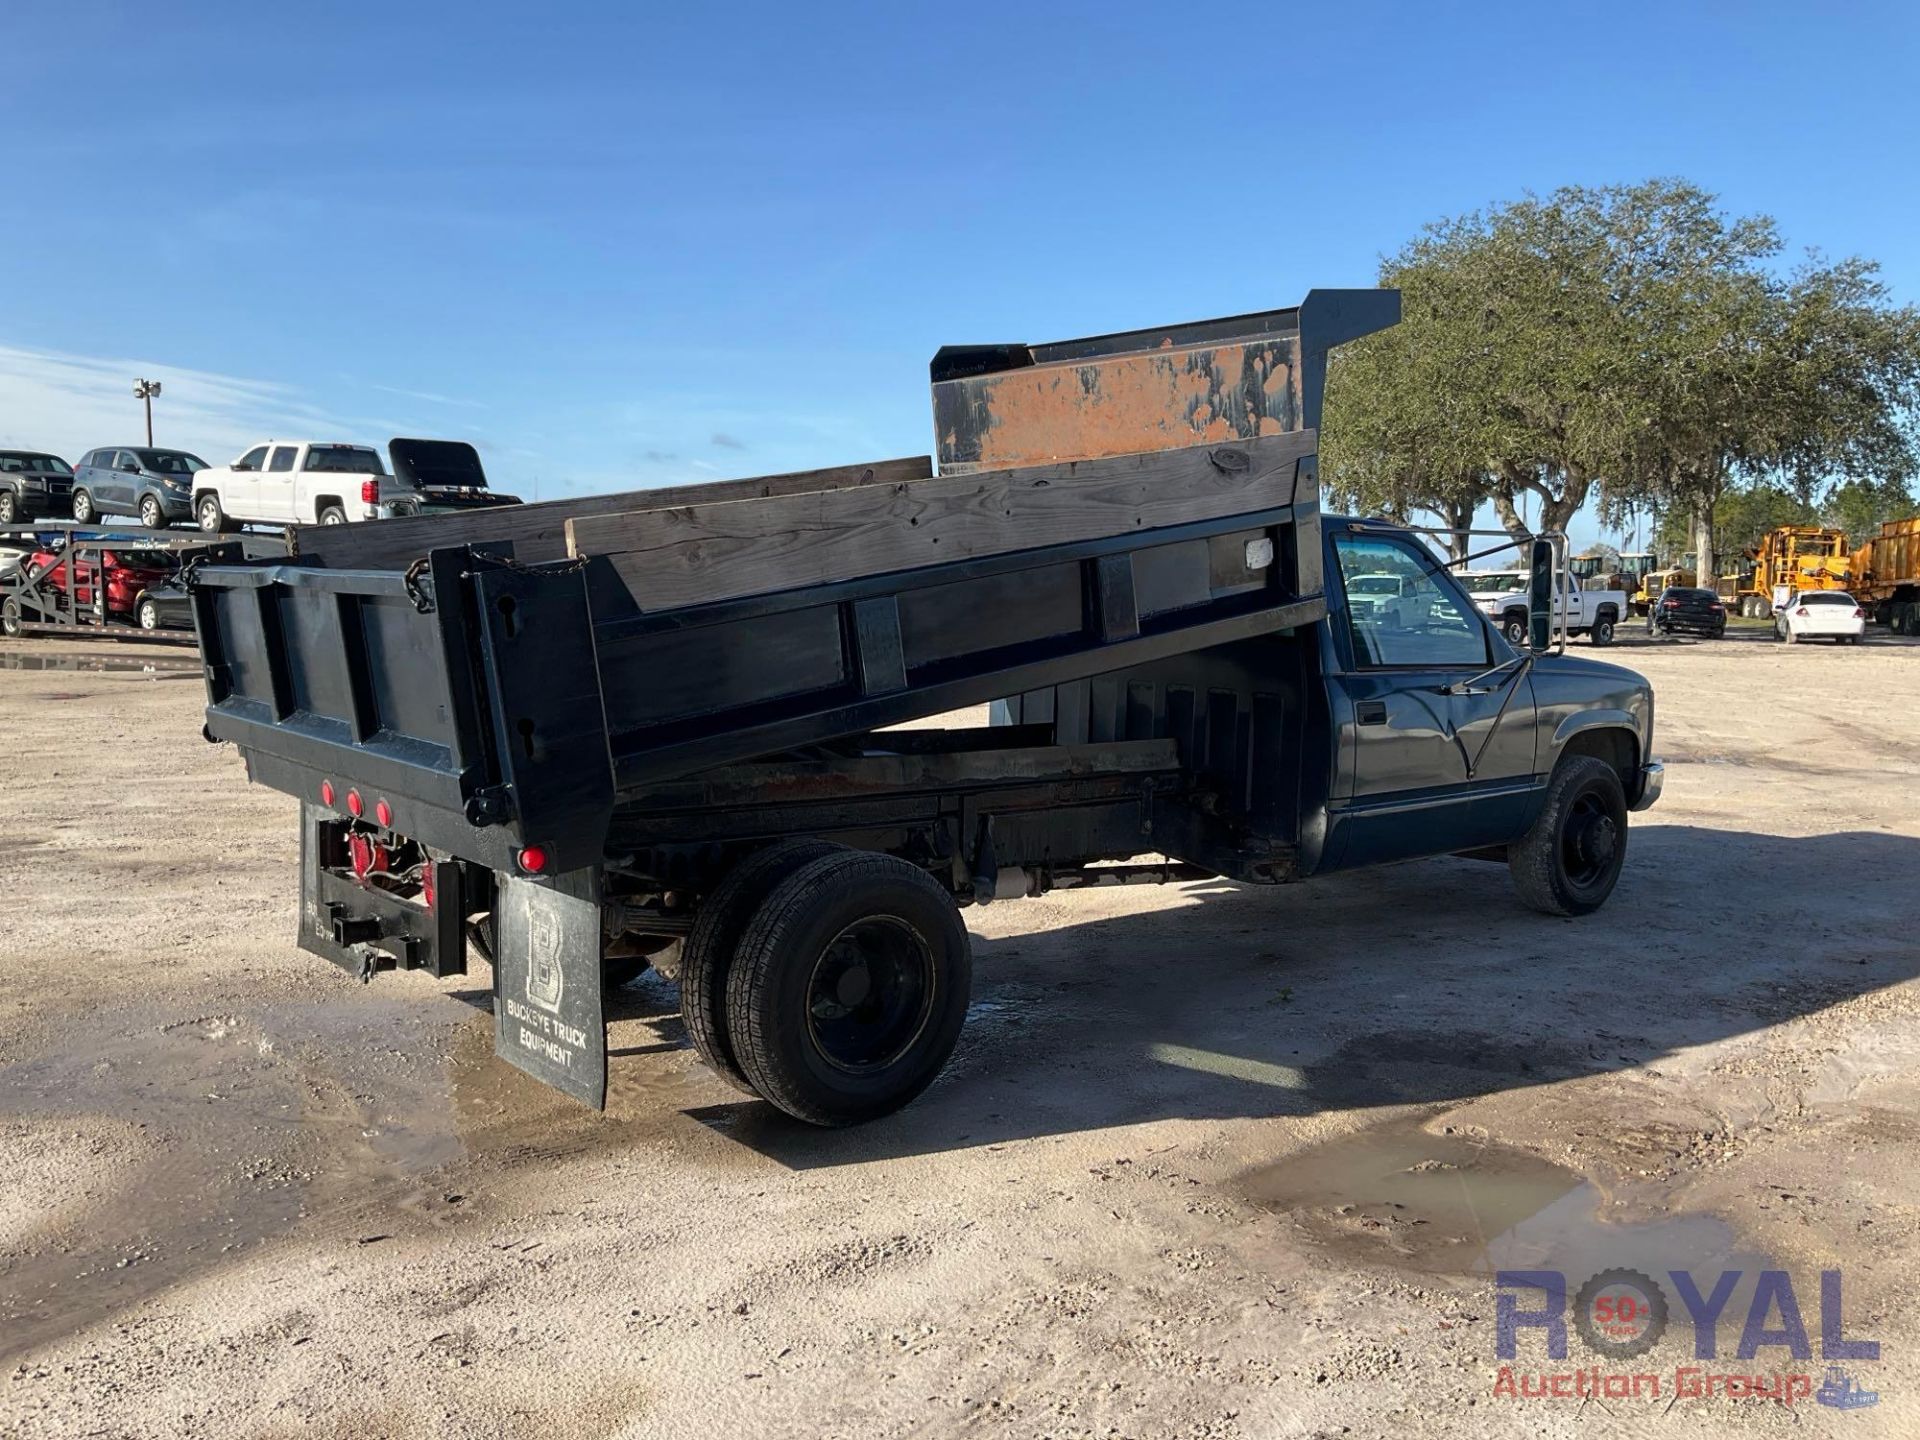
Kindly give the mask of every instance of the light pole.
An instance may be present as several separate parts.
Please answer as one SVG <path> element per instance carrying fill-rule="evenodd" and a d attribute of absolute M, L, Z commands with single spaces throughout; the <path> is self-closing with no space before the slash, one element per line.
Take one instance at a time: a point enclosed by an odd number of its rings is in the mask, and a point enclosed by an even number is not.
<path fill-rule="evenodd" d="M 150 449 L 153 444 L 152 399 L 162 394 L 162 383 L 157 380 L 137 379 L 134 384 L 134 394 L 145 402 L 147 444 Z"/>

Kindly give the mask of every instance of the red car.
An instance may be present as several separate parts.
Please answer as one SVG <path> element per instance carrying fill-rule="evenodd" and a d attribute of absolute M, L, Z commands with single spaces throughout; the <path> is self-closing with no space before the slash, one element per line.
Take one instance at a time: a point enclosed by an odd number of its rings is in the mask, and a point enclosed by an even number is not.
<path fill-rule="evenodd" d="M 70 589 L 68 581 L 69 563 L 52 551 L 38 550 L 27 560 L 26 573 L 37 573 L 41 567 L 57 560 L 58 564 L 45 578 L 45 584 L 68 596 L 77 608 L 91 608 L 95 602 L 94 587 L 103 570 L 106 606 L 111 613 L 131 615 L 142 591 L 168 578 L 172 572 L 171 566 L 140 553 L 124 554 L 111 550 L 101 551 L 98 565 L 90 560 L 80 560 L 73 563 L 75 585 Z"/>

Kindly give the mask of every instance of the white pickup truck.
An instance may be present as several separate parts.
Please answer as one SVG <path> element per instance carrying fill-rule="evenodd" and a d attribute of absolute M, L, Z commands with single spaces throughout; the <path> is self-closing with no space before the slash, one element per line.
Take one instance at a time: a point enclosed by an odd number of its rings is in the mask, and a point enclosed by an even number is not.
<path fill-rule="evenodd" d="M 228 465 L 203 468 L 193 476 L 193 515 L 201 530 L 213 533 L 248 524 L 280 525 L 327 524 L 520 503 L 518 498 L 491 491 L 473 446 L 461 441 L 394 439 L 388 446 L 394 469 L 390 474 L 376 449 L 351 443 L 278 440 L 262 442 Z"/>
<path fill-rule="evenodd" d="M 1594 645 L 1611 644 L 1617 624 L 1627 613 L 1627 596 L 1623 590 L 1585 589 L 1577 577 L 1567 576 L 1555 607 L 1555 633 L 1570 636 L 1587 635 Z M 1517 571 L 1464 572 L 1458 576 L 1478 609 L 1492 619 L 1512 645 L 1524 648 L 1527 642 L 1528 573 Z"/>

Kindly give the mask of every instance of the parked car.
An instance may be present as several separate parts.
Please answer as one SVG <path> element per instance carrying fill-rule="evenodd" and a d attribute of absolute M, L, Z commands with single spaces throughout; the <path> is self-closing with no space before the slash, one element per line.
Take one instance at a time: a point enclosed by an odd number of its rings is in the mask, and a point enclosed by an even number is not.
<path fill-rule="evenodd" d="M 64 459 L 48 453 L 17 450 L 0 450 L 0 524 L 12 524 L 23 520 L 67 514 L 73 471 Z"/>
<path fill-rule="evenodd" d="M 208 468 L 205 461 L 186 451 L 145 447 L 103 447 L 83 455 L 72 482 L 71 514 L 77 522 L 88 523 L 103 515 L 137 516 L 143 525 L 156 528 L 192 518 L 192 476 Z"/>
<path fill-rule="evenodd" d="M 394 439 L 388 447 L 396 469 L 390 474 L 373 448 L 337 442 L 269 441 L 255 447 L 229 465 L 208 468 L 194 477 L 193 514 L 202 531 L 216 532 L 244 524 L 335 524 L 400 515 L 521 503 L 516 499 L 490 490 L 473 446 L 460 442 Z"/>
<path fill-rule="evenodd" d="M 1790 644 L 1813 638 L 1831 638 L 1838 644 L 1858 644 L 1864 633 L 1866 621 L 1865 611 L 1849 592 L 1835 590 L 1792 592 L 1775 611 L 1775 638 Z"/>
<path fill-rule="evenodd" d="M 193 628 L 191 600 L 178 572 L 150 585 L 137 596 L 133 613 L 141 629 L 149 631 L 173 629 L 189 630 Z"/>
<path fill-rule="evenodd" d="M 1593 645 L 1611 644 L 1617 624 L 1629 609 L 1625 591 L 1584 587 L 1577 577 L 1565 576 L 1560 596 L 1555 607 L 1555 633 L 1573 636 L 1587 635 Z M 1500 628 L 1509 644 L 1523 648 L 1528 642 L 1528 574 L 1523 571 L 1462 572 L 1458 577 L 1472 597 L 1476 607 Z"/>
<path fill-rule="evenodd" d="M 170 557 L 149 552 L 102 550 L 98 564 L 87 559 L 70 562 L 56 551 L 40 548 L 25 562 L 28 571 L 39 571 L 44 566 L 54 566 L 46 575 L 45 584 L 67 596 L 75 606 L 89 608 L 95 605 L 95 586 L 103 583 L 107 612 L 122 616 L 133 615 L 139 595 L 172 575 L 173 568 Z"/>
<path fill-rule="evenodd" d="M 1647 634 L 1694 634 L 1713 639 L 1724 638 L 1727 620 L 1726 608 L 1722 599 L 1713 591 L 1695 587 L 1669 586 L 1662 590 L 1648 611 Z"/>

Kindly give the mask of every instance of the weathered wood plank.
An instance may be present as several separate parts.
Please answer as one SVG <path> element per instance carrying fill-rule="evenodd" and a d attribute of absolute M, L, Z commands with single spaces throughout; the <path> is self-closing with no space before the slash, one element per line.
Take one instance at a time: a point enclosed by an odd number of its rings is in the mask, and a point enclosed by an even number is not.
<path fill-rule="evenodd" d="M 568 522 L 570 554 L 607 556 L 642 610 L 657 610 L 1251 512 L 1292 503 L 1298 462 L 1316 451 L 1316 432 L 1303 430 L 1234 444 L 1164 451 L 939 478 L 913 483 L 657 508 L 631 514 L 576 517 Z"/>
<path fill-rule="evenodd" d="M 572 518 L 634 512 L 659 506 L 732 501 L 875 484 L 897 484 L 927 479 L 932 473 L 931 457 L 915 456 L 816 470 L 549 501 L 534 504 L 334 526 L 300 526 L 292 532 L 293 554 L 338 568 L 401 569 L 433 548 L 512 541 L 516 559 L 527 564 L 567 557 L 566 523 Z"/>

